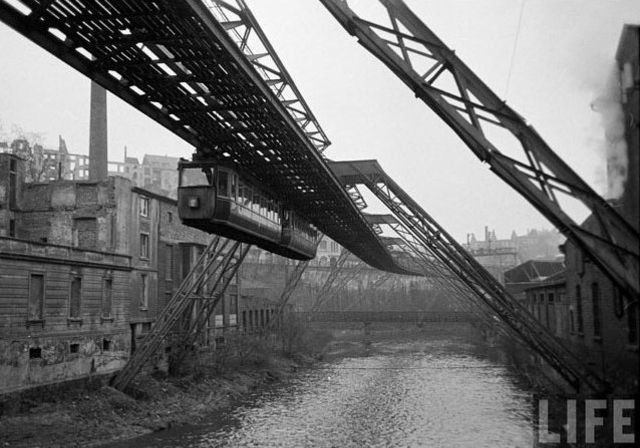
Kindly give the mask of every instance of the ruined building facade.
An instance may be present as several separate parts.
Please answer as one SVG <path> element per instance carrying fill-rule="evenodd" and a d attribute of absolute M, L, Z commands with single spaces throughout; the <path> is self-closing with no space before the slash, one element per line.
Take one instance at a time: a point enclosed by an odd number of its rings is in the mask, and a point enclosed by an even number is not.
<path fill-rule="evenodd" d="M 127 178 L 109 177 L 101 181 L 58 180 L 51 182 L 25 182 L 26 162 L 14 154 L 2 153 L 0 157 L 0 291 L 0 393 L 97 374 L 111 373 L 122 367 L 140 339 L 150 329 L 160 311 L 211 239 L 211 235 L 182 225 L 178 217 L 176 200 L 134 186 Z M 236 280 L 229 288 L 210 323 L 211 340 L 216 337 L 216 332 L 237 325 L 239 287 Z"/>

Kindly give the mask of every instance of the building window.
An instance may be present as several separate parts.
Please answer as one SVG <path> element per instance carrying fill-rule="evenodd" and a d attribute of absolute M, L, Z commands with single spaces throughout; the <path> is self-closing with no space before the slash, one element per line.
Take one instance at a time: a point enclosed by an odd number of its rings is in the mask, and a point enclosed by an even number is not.
<path fill-rule="evenodd" d="M 538 319 L 541 323 L 543 319 L 543 315 L 544 299 L 544 294 L 540 294 L 539 296 L 538 305 Z"/>
<path fill-rule="evenodd" d="M 14 219 L 10 219 L 9 222 L 9 237 L 15 238 L 16 234 L 15 221 Z"/>
<path fill-rule="evenodd" d="M 147 309 L 148 307 L 148 278 L 147 274 L 141 274 L 141 291 L 140 308 L 143 309 Z"/>
<path fill-rule="evenodd" d="M 149 257 L 149 235 L 145 233 L 141 233 L 140 236 L 140 258 L 148 259 Z"/>
<path fill-rule="evenodd" d="M 555 333 L 557 329 L 556 307 L 555 302 L 555 293 L 548 293 L 548 299 L 549 321 L 549 328 Z"/>
<path fill-rule="evenodd" d="M 172 223 L 173 221 L 173 213 L 171 212 L 167 212 L 167 219 L 169 223 Z"/>
<path fill-rule="evenodd" d="M 549 307 L 549 303 L 548 301 L 544 301 L 544 295 L 542 295 L 544 309 L 545 311 L 545 324 L 548 328 L 550 324 L 550 320 L 549 311 L 550 313 Z"/>
<path fill-rule="evenodd" d="M 70 354 L 75 354 L 79 353 L 79 343 L 71 343 L 69 346 L 69 350 Z"/>
<path fill-rule="evenodd" d="M 576 302 L 577 324 L 577 332 L 581 334 L 583 333 L 583 317 L 582 302 L 581 289 L 580 285 L 576 285 L 575 293 L 576 297 Z"/>
<path fill-rule="evenodd" d="M 43 320 L 44 302 L 44 274 L 30 274 L 28 311 L 28 320 L 33 321 L 39 321 Z"/>
<path fill-rule="evenodd" d="M 232 314 L 236 314 L 238 310 L 238 298 L 237 294 L 230 294 L 229 297 L 229 313 Z"/>
<path fill-rule="evenodd" d="M 150 204 L 149 198 L 144 197 L 140 197 L 140 216 L 144 217 L 148 217 L 149 215 L 149 202 Z"/>
<path fill-rule="evenodd" d="M 624 305 L 624 297 L 622 292 L 619 287 L 614 287 L 613 307 L 614 315 L 620 320 L 624 315 L 625 310 Z"/>
<path fill-rule="evenodd" d="M 70 289 L 69 312 L 69 317 L 76 319 L 80 318 L 81 306 L 81 296 L 82 282 L 81 277 L 73 277 L 71 283 Z"/>
<path fill-rule="evenodd" d="M 572 308 L 571 310 L 570 308 L 569 313 L 570 329 L 571 333 L 575 333 L 575 325 L 574 312 Z"/>
<path fill-rule="evenodd" d="M 601 319 L 600 300 L 599 287 L 598 283 L 595 282 L 591 284 L 592 301 L 593 317 L 593 323 L 594 337 L 601 337 Z"/>
<path fill-rule="evenodd" d="M 629 344 L 634 345 L 638 345 L 638 306 L 637 301 L 629 303 L 627 310 L 628 322 L 628 340 Z"/>
<path fill-rule="evenodd" d="M 9 209 L 17 209 L 17 162 L 14 158 L 10 159 L 9 184 Z"/>
<path fill-rule="evenodd" d="M 112 278 L 109 277 L 104 279 L 103 289 L 102 304 L 102 317 L 107 318 L 111 317 L 112 311 L 113 282 Z"/>
<path fill-rule="evenodd" d="M 115 251 L 117 244 L 117 219 L 115 214 L 112 214 L 110 220 L 110 238 L 111 246 Z"/>
<path fill-rule="evenodd" d="M 173 277 L 174 267 L 174 249 L 173 245 L 167 244 L 165 252 L 166 260 L 166 266 L 165 279 L 170 281 Z"/>

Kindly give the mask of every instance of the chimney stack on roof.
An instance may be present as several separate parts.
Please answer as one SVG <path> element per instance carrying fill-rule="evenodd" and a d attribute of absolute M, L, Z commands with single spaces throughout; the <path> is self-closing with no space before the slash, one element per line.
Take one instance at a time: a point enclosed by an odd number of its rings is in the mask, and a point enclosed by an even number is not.
<path fill-rule="evenodd" d="M 89 154 L 89 179 L 97 181 L 107 180 L 108 175 L 108 151 L 107 128 L 107 115 L 106 92 L 104 88 L 92 81 L 91 86 L 90 115 L 90 131 Z"/>

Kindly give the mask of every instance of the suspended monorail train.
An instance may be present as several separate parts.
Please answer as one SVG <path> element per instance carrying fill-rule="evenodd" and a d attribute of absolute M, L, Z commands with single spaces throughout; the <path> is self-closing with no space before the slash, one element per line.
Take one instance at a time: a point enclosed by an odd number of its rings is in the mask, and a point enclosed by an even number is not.
<path fill-rule="evenodd" d="M 258 187 L 256 182 L 232 168 L 211 162 L 192 162 L 180 160 L 179 165 L 178 211 L 183 224 L 235 240 L 258 246 L 268 251 L 292 259 L 307 260 L 315 257 L 317 244 L 320 234 L 314 226 L 279 203 L 273 195 Z"/>

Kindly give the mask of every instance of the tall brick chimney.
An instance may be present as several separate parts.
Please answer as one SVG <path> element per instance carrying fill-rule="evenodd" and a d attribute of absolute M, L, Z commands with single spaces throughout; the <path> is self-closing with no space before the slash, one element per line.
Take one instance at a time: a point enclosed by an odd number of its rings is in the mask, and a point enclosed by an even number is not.
<path fill-rule="evenodd" d="M 107 115 L 106 90 L 102 87 L 92 81 L 91 86 L 90 115 L 90 131 L 89 154 L 89 179 L 99 181 L 108 179 L 108 151 L 107 128 Z"/>

